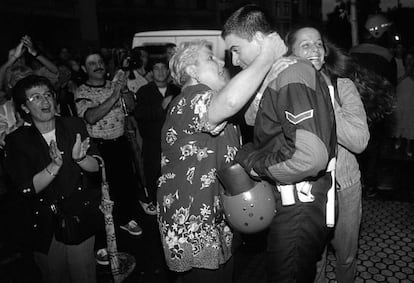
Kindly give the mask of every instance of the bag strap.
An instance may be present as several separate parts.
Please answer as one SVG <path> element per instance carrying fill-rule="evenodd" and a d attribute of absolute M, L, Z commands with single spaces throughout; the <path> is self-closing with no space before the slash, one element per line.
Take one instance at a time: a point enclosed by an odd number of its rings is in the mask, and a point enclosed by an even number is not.
<path fill-rule="evenodd" d="M 339 94 L 337 83 L 337 78 L 331 80 L 332 85 L 334 88 L 334 97 L 337 102 L 341 107 L 342 105 Z"/>

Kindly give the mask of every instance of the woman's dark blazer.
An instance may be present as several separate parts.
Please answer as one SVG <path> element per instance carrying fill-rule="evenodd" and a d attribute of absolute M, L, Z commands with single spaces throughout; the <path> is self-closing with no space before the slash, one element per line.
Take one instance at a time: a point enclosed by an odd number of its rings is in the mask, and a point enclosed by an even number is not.
<path fill-rule="evenodd" d="M 29 225 L 29 233 L 26 238 L 33 250 L 47 254 L 54 232 L 54 219 L 51 204 L 57 203 L 67 213 L 77 214 L 85 205 L 93 202 L 99 204 L 101 192 L 100 187 L 100 172 L 90 173 L 83 170 L 72 158 L 72 149 L 76 139 L 76 134 L 80 133 L 83 141 L 88 135 L 83 120 L 73 117 L 61 117 L 55 116 L 56 140 L 59 150 L 63 152 L 63 164 L 54 180 L 40 193 L 36 194 L 33 183 L 33 176 L 45 168 L 51 162 L 48 145 L 43 137 L 34 124 L 29 126 L 23 126 L 7 136 L 5 149 L 6 157 L 5 163 L 12 182 L 13 188 L 25 198 L 29 215 L 28 219 L 21 220 L 24 225 Z M 99 154 L 96 147 L 92 142 L 88 151 L 89 155 Z"/>

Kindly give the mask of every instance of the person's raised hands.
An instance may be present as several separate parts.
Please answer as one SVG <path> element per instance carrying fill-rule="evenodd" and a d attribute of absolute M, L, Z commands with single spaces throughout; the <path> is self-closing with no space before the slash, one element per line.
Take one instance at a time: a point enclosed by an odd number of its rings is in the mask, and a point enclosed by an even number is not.
<path fill-rule="evenodd" d="M 116 72 L 112 81 L 113 84 L 114 94 L 115 95 L 119 97 L 121 92 L 121 90 L 126 89 L 127 85 L 127 73 L 120 69 Z"/>
<path fill-rule="evenodd" d="M 33 43 L 31 39 L 28 35 L 26 35 L 22 37 L 21 41 L 27 49 L 30 54 L 35 57 L 38 55 L 38 51 L 35 48 Z"/>
<path fill-rule="evenodd" d="M 78 132 L 76 135 L 76 140 L 74 145 L 72 149 L 72 158 L 75 160 L 80 160 L 84 158 L 85 157 L 90 146 L 90 138 L 88 137 L 82 141 L 81 140 L 81 136 Z"/>
<path fill-rule="evenodd" d="M 17 48 L 12 49 L 9 54 L 16 59 L 20 58 L 24 53 L 26 49 L 25 47 L 24 49 L 24 45 L 23 42 L 21 42 L 15 47 Z"/>
<path fill-rule="evenodd" d="M 51 158 L 53 163 L 59 167 L 63 164 L 63 160 L 62 156 L 63 152 L 62 152 L 58 149 L 56 141 L 52 140 L 49 145 L 49 154 Z"/>

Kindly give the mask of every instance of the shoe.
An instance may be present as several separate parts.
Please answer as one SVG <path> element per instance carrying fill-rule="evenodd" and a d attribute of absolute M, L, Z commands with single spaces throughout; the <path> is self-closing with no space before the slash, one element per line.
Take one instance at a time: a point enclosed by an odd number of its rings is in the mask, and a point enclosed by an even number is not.
<path fill-rule="evenodd" d="M 132 220 L 125 225 L 121 225 L 120 228 L 127 231 L 128 232 L 132 235 L 137 236 L 141 235 L 143 232 L 142 228 L 133 220 Z"/>
<path fill-rule="evenodd" d="M 96 262 L 101 265 L 109 265 L 109 256 L 106 249 L 104 248 L 98 250 L 95 255 Z"/>
<path fill-rule="evenodd" d="M 147 203 L 140 201 L 139 201 L 141 205 L 141 206 L 145 213 L 149 215 L 153 215 L 153 216 L 157 214 L 156 207 L 153 203 L 154 202 Z"/>
<path fill-rule="evenodd" d="M 381 184 L 377 186 L 378 190 L 383 191 L 389 191 L 395 189 L 391 186 L 393 185 L 387 184 Z"/>

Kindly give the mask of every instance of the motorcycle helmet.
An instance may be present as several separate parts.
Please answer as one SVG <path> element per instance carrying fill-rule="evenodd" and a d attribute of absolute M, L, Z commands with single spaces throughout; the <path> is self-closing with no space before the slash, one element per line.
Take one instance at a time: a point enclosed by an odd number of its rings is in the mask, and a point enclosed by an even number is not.
<path fill-rule="evenodd" d="M 225 216 L 227 221 L 231 227 L 240 232 L 249 234 L 258 232 L 267 228 L 270 224 L 276 212 L 276 205 L 272 187 L 269 183 L 262 181 L 249 190 L 240 194 L 234 196 L 228 195 L 223 192 L 221 195 L 222 199 Z"/>
<path fill-rule="evenodd" d="M 233 229 L 246 234 L 255 233 L 265 229 L 269 226 L 276 212 L 276 205 L 274 195 L 273 188 L 269 183 L 262 181 L 258 183 L 253 181 L 246 172 L 238 163 L 232 166 L 218 172 L 218 176 L 225 189 L 221 194 L 221 199 L 226 220 Z"/>

